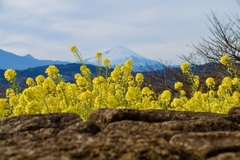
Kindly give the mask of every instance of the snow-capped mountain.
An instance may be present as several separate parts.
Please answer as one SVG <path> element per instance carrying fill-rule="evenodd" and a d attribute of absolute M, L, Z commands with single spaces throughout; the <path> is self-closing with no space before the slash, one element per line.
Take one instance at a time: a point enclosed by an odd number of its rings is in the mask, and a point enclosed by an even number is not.
<path fill-rule="evenodd" d="M 137 72 L 142 71 L 148 71 L 153 69 L 155 70 L 159 70 L 159 67 L 161 67 L 160 63 L 157 61 L 151 60 L 140 55 L 131 50 L 124 46 L 117 46 L 107 51 L 102 53 L 102 59 L 107 58 L 109 59 L 113 67 L 117 65 L 118 64 L 123 65 L 126 61 L 130 59 L 133 61 L 134 67 L 133 66 L 133 71 Z M 96 57 L 92 57 L 85 60 L 83 61 L 87 64 L 97 65 L 96 64 Z"/>
<path fill-rule="evenodd" d="M 30 68 L 47 65 L 56 64 L 66 64 L 70 62 L 59 61 L 45 60 L 39 60 L 33 57 L 29 54 L 28 54 L 24 56 L 19 56 L 13 53 L 8 52 L 1 49 L 0 50 L 0 69 L 10 69 L 23 70 L 29 68 Z"/>

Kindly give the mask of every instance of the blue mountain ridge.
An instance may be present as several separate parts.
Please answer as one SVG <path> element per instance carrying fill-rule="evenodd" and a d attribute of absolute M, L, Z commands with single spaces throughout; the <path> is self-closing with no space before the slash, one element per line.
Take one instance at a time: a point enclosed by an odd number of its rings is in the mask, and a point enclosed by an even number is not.
<path fill-rule="evenodd" d="M 140 55 L 124 46 L 115 46 L 115 47 L 105 52 L 103 52 L 102 59 L 106 58 L 110 59 L 110 63 L 111 63 L 113 68 L 118 64 L 123 65 L 128 59 L 132 60 L 134 65 L 133 70 L 135 72 L 140 72 L 158 70 L 164 69 L 163 68 L 160 62 L 153 60 L 151 60 L 147 58 Z M 44 60 L 40 60 L 33 57 L 32 55 L 28 54 L 24 56 L 19 56 L 13 53 L 5 51 L 1 49 L 0 50 L 0 69 L 6 70 L 7 69 L 24 70 L 29 68 L 33 68 L 41 66 L 45 66 L 55 64 L 55 65 L 62 64 L 68 64 L 71 62 L 62 61 Z M 84 60 L 85 64 L 95 65 L 96 66 L 97 65 L 96 58 L 95 56 L 92 57 Z"/>
<path fill-rule="evenodd" d="M 56 64 L 67 64 L 71 62 L 61 61 L 43 60 L 39 60 L 33 57 L 29 54 L 28 54 L 24 56 L 19 56 L 13 53 L 5 51 L 1 49 L 0 50 L 0 69 L 4 69 L 4 70 L 8 69 L 23 70 L 25 69 L 32 68 L 40 66 Z"/>

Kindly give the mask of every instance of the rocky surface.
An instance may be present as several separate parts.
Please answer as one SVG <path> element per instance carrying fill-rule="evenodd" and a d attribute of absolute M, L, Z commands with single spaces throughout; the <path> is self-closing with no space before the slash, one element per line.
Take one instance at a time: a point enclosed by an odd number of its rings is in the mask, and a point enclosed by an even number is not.
<path fill-rule="evenodd" d="M 0 160 L 36 160 L 69 160 L 73 159 L 94 160 L 113 160 L 117 159 L 122 160 L 203 160 L 234 160 L 240 159 L 240 107 L 236 107 L 231 109 L 227 115 L 208 113 L 180 112 L 172 111 L 146 110 L 145 111 L 125 109 L 101 109 L 92 113 L 88 122 L 83 122 L 75 113 L 55 113 L 43 115 L 23 115 L 0 120 Z"/>

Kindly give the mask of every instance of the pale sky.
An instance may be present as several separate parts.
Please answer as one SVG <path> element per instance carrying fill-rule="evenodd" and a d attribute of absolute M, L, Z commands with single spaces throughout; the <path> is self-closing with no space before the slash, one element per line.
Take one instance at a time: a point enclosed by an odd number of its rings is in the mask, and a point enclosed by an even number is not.
<path fill-rule="evenodd" d="M 211 14 L 211 10 L 215 13 L 220 20 L 228 20 L 226 15 L 239 14 L 240 6 L 237 0 L 0 0 L 0 49 L 20 55 L 30 54 L 36 58 L 40 59 L 55 60 L 62 60 L 72 62 L 76 61 L 75 57 L 69 51 L 70 46 L 76 45 L 84 58 L 88 58 L 94 56 L 97 51 L 104 52 L 118 45 L 122 45 L 149 59 L 167 61 L 173 64 L 179 64 L 183 61 L 178 56 L 182 54 L 188 55 L 192 49 L 187 45 L 195 44 L 199 41 L 201 41 L 201 37 L 206 37 L 210 35 L 208 28 L 209 24 L 207 16 Z"/>

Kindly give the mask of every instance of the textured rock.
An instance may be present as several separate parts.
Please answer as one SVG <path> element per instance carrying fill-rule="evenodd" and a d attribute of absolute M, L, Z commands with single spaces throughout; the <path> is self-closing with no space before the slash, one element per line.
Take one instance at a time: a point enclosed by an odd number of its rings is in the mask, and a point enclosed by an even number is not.
<path fill-rule="evenodd" d="M 221 153 L 216 156 L 212 157 L 213 158 L 208 158 L 208 160 L 239 160 L 240 158 L 240 152 L 228 152 L 224 153 Z"/>
<path fill-rule="evenodd" d="M 126 109 L 119 110 L 113 109 L 99 109 L 91 114 L 89 120 L 93 122 L 99 126 L 101 128 L 103 128 L 110 123 L 117 121 L 125 120 L 140 121 L 151 122 L 151 123 L 155 122 L 174 121 L 191 120 L 195 120 L 204 117 L 208 118 L 209 117 L 222 117 L 223 115 L 216 114 L 212 113 L 208 113 L 198 112 L 200 113 L 192 112 L 184 112 L 170 111 L 150 110 L 138 111 L 140 110 Z"/>
<path fill-rule="evenodd" d="M 77 148 L 79 146 L 84 142 L 85 142 L 92 137 L 90 136 L 100 131 L 100 129 L 94 124 L 90 122 L 84 122 L 80 119 L 78 115 L 69 113 L 53 113 L 55 114 L 37 115 L 23 115 L 15 117 L 7 118 L 0 121 L 0 159 L 61 159 L 69 159 L 69 155 L 65 153 L 67 153 L 73 149 Z"/>
<path fill-rule="evenodd" d="M 0 120 L 0 160 L 36 159 L 45 160 L 45 159 L 56 160 L 82 159 L 87 160 L 97 159 L 98 160 L 112 160 L 116 159 L 125 160 L 139 160 L 143 159 L 152 160 L 164 159 L 175 160 L 201 160 L 205 159 L 212 160 L 229 160 L 240 159 L 240 107 L 236 107 L 231 109 L 227 115 L 208 113 L 180 112 L 174 111 L 145 110 L 145 111 L 126 109 L 101 109 L 94 112 L 90 115 L 89 121 L 83 122 L 79 116 L 73 113 L 57 113 L 42 115 L 23 115 Z"/>
<path fill-rule="evenodd" d="M 240 107 L 234 107 L 230 109 L 228 114 L 240 114 Z"/>
<path fill-rule="evenodd" d="M 218 131 L 218 132 L 198 133 L 191 133 L 179 134 L 175 135 L 171 138 L 170 143 L 171 145 L 176 147 L 180 150 L 191 153 L 196 157 L 202 158 L 203 157 L 208 157 L 219 153 L 220 152 L 236 151 L 240 151 L 240 133 L 239 131 L 235 132 L 228 132 Z"/>

